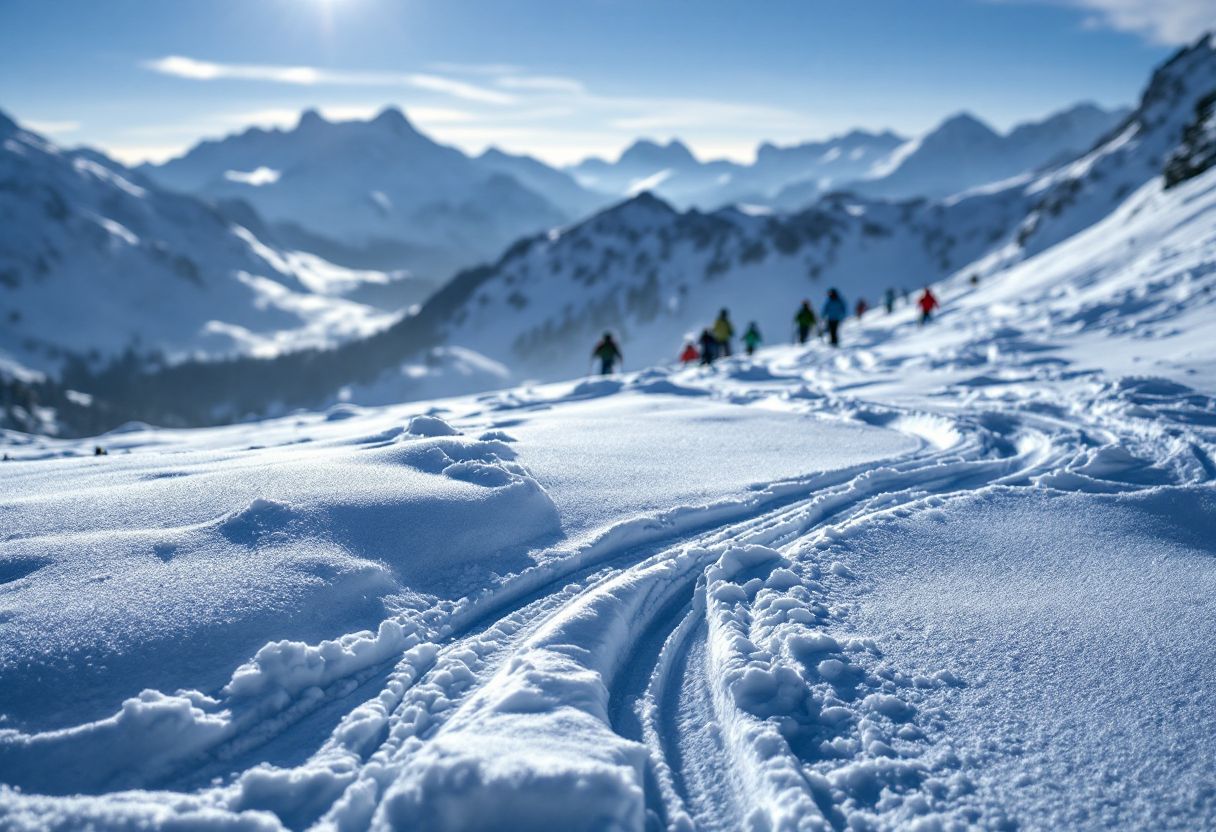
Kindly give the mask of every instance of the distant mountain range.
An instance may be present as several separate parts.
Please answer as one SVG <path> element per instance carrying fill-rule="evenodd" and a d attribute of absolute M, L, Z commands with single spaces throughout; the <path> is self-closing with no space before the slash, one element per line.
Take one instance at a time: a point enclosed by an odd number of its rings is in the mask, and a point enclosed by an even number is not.
<path fill-rule="evenodd" d="M 139 170 L 160 185 L 209 200 L 234 221 L 257 228 L 260 239 L 283 248 L 303 250 L 352 268 L 403 269 L 441 284 L 458 270 L 494 258 L 517 238 L 572 223 L 617 200 L 648 190 L 680 208 L 693 206 L 708 210 L 737 203 L 798 211 L 831 190 L 850 189 L 873 198 L 940 197 L 1030 171 L 1085 151 L 1125 114 L 1082 105 L 1039 123 L 1026 124 L 1002 137 L 969 115 L 955 117 L 922 139 L 908 140 L 889 132 L 875 134 L 859 131 L 825 141 L 786 147 L 762 144 L 750 166 L 723 160 L 701 162 L 678 140 L 661 145 L 642 139 L 626 150 L 615 163 L 593 158 L 561 172 L 535 159 L 490 149 L 476 158 L 435 142 L 416 129 L 401 111 L 389 108 L 370 121 L 331 122 L 308 110 L 291 130 L 253 128 L 217 141 L 204 141 L 180 158 Z"/>
<path fill-rule="evenodd" d="M 445 280 L 458 269 L 493 258 L 518 237 L 575 220 L 606 203 L 609 198 L 586 191 L 564 174 L 530 158 L 491 151 L 476 159 L 433 141 L 414 128 L 402 112 L 390 107 L 370 121 L 329 122 L 314 110 L 304 112 L 294 130 L 253 128 L 217 141 L 203 141 L 185 155 L 158 166 L 144 165 L 139 170 L 162 186 L 204 198 L 229 211 L 241 211 L 240 201 L 249 204 L 263 220 L 269 240 L 290 248 L 305 250 L 350 267 L 407 270 L 436 281 Z"/>
<path fill-rule="evenodd" d="M 339 268 L 312 256 L 283 251 L 264 244 L 245 228 L 234 226 L 212 203 L 169 191 L 94 151 L 64 151 L 0 114 L 0 334 L 0 357 L 40 371 L 58 374 L 69 357 L 101 367 L 125 353 L 165 361 L 244 354 L 270 355 L 306 346 L 328 346 L 384 328 L 399 316 L 396 306 L 387 310 L 351 298 L 379 294 L 400 298 L 414 288 L 413 302 L 431 287 L 416 287 L 408 276 Z"/>
<path fill-rule="evenodd" d="M 646 189 L 682 208 L 695 207 L 706 210 L 739 203 L 798 211 L 831 191 L 844 190 L 879 199 L 941 198 L 1023 174 L 1029 174 L 1083 154 L 1127 116 L 1128 110 L 1107 111 L 1091 104 L 1082 104 L 1041 121 L 1022 124 L 1003 136 L 968 113 L 954 116 L 920 139 L 908 140 L 889 132 L 876 135 L 858 130 L 831 140 L 783 148 L 762 144 L 752 165 L 742 165 L 726 161 L 699 162 L 683 144 L 675 140 L 664 146 L 646 140 L 635 143 L 614 163 L 592 158 L 566 169 L 583 186 L 625 198 Z"/>

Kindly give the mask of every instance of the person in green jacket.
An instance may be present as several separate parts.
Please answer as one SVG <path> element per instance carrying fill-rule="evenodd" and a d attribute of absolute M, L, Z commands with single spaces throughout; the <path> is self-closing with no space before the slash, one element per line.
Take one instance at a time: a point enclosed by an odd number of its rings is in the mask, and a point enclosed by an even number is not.
<path fill-rule="evenodd" d="M 610 332 L 605 332 L 603 337 L 597 344 L 593 352 L 593 358 L 600 359 L 602 375 L 610 375 L 613 371 L 616 362 L 623 357 Z"/>
<path fill-rule="evenodd" d="M 753 355 L 755 350 L 762 341 L 762 337 L 757 325 L 755 322 L 750 322 L 748 328 L 742 337 L 748 357 Z"/>
<path fill-rule="evenodd" d="M 727 309 L 723 308 L 713 325 L 713 334 L 717 341 L 720 347 L 722 356 L 727 357 L 731 355 L 731 339 L 734 333 L 733 326 L 729 320 Z"/>
<path fill-rule="evenodd" d="M 817 318 L 808 300 L 804 300 L 795 317 L 795 321 L 797 328 L 799 344 L 805 344 L 809 337 L 812 330 L 815 326 Z"/>

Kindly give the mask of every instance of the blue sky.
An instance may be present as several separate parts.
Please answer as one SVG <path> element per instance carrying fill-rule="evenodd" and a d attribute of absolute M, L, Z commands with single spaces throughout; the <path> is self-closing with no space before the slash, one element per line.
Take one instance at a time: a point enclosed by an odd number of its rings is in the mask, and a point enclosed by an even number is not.
<path fill-rule="evenodd" d="M 1154 65 L 1216 23 L 1216 2 L 1205 0 L 616 0 L 0 0 L 0 109 L 62 143 L 94 145 L 127 161 L 167 158 L 204 137 L 221 136 L 251 124 L 290 126 L 304 107 L 319 107 L 329 118 L 365 118 L 387 105 L 401 106 L 430 135 L 475 153 L 490 144 L 564 164 L 594 153 L 612 158 L 636 137 L 682 138 L 702 157 L 749 158 L 762 139 L 786 144 L 863 127 L 919 134 L 957 111 L 968 110 L 1002 130 L 1085 99 L 1109 106 L 1132 103 Z"/>

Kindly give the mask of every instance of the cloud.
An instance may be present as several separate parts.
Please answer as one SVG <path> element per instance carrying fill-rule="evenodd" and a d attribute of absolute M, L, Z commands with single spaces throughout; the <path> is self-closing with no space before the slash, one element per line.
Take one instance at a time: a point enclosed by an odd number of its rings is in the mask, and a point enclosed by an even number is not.
<path fill-rule="evenodd" d="M 447 108 L 408 106 L 406 110 L 408 117 L 417 124 L 441 124 L 464 123 L 475 121 L 478 117 L 473 114 L 464 111 Z"/>
<path fill-rule="evenodd" d="M 610 123 L 617 128 L 628 131 L 664 131 L 743 124 L 750 130 L 807 130 L 817 126 L 804 114 L 776 107 L 697 99 L 604 99 L 605 106 L 631 110 L 630 114 L 613 118 Z"/>
<path fill-rule="evenodd" d="M 471 64 L 444 62 L 428 64 L 428 70 L 436 72 L 460 74 L 487 75 L 493 76 L 517 74 L 524 70 L 514 65 L 506 64 Z"/>
<path fill-rule="evenodd" d="M 22 126 L 36 133 L 47 135 L 61 134 L 75 132 L 81 129 L 81 123 L 77 121 L 54 121 L 32 120 L 22 120 Z"/>
<path fill-rule="evenodd" d="M 250 64 L 225 64 L 203 61 L 181 56 L 169 56 L 143 63 L 143 67 L 162 74 L 194 80 L 205 81 L 227 79 L 248 80 L 306 86 L 327 85 L 360 86 L 401 86 L 441 93 L 465 100 L 507 106 L 515 102 L 515 98 L 508 94 L 461 81 L 436 75 L 413 73 L 388 73 L 349 71 L 337 71 L 305 66 L 285 66 Z"/>
<path fill-rule="evenodd" d="M 1205 32 L 1216 29 L 1216 3 L 1211 0 L 1012 0 L 1016 2 L 1034 2 L 1065 6 L 1093 12 L 1088 24 L 1096 27 L 1111 28 L 1141 35 L 1153 43 L 1165 45 L 1180 45 L 1193 42 Z"/>
<path fill-rule="evenodd" d="M 545 76 L 526 76 L 508 75 L 495 80 L 498 86 L 508 89 L 556 92 L 581 93 L 585 92 L 585 87 L 581 82 L 569 78 Z"/>

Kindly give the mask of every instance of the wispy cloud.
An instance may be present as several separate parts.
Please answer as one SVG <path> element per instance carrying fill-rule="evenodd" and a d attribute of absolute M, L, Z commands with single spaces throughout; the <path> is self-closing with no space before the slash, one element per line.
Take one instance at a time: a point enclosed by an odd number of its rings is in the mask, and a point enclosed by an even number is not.
<path fill-rule="evenodd" d="M 1216 2 L 1212 0 L 1012 0 L 1016 2 L 1036 2 L 1067 6 L 1093 12 L 1088 24 L 1095 27 L 1112 28 L 1141 35 L 1151 42 L 1164 45 L 1178 45 L 1193 42 L 1205 32 L 1216 29 Z M 998 0 L 1005 3 L 1011 0 Z"/>
<path fill-rule="evenodd" d="M 1216 29 L 1216 3 L 1211 0 L 1078 0 L 1079 5 L 1095 11 L 1110 25 L 1120 29 L 1141 33 L 1158 43 L 1173 44 L 1182 44 L 1194 41 L 1204 32 Z"/>
<path fill-rule="evenodd" d="M 438 75 L 415 73 L 390 73 L 351 71 L 338 71 L 306 66 L 287 66 L 252 64 L 232 64 L 203 61 L 183 56 L 168 56 L 144 63 L 144 67 L 162 74 L 199 81 L 208 81 L 225 79 L 246 80 L 308 86 L 321 85 L 407 87 L 441 93 L 465 100 L 498 105 L 508 105 L 516 102 L 513 95 Z"/>
<path fill-rule="evenodd" d="M 464 74 L 498 76 L 516 74 L 523 72 L 520 67 L 509 64 L 475 64 L 444 62 L 430 63 L 426 68 L 430 71 L 455 74 Z"/>
<path fill-rule="evenodd" d="M 79 131 L 82 125 L 77 121 L 54 121 L 32 120 L 22 120 L 22 126 L 36 133 L 47 135 L 56 135 L 69 133 Z"/>
<path fill-rule="evenodd" d="M 582 93 L 586 91 L 583 84 L 576 80 L 562 77 L 544 76 L 525 76 L 510 74 L 496 79 L 496 85 L 508 89 L 555 92 Z"/>

